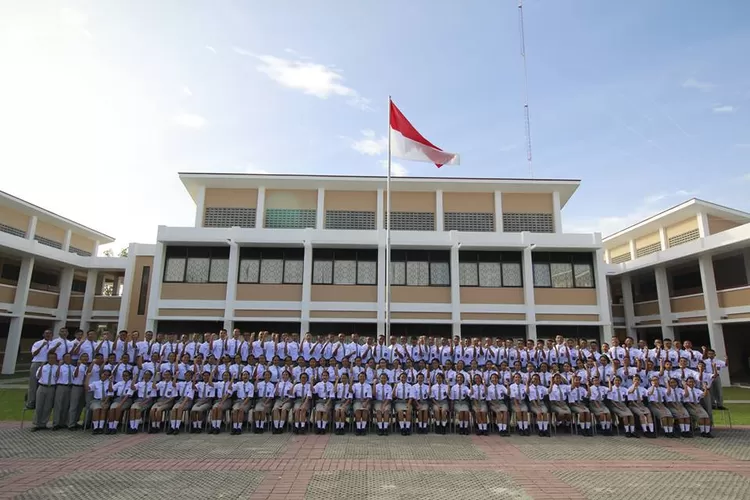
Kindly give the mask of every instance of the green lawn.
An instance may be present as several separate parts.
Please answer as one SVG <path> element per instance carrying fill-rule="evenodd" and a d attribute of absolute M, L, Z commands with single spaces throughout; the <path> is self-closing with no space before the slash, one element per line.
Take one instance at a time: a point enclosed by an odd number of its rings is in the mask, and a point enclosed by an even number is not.
<path fill-rule="evenodd" d="M 737 387 L 725 387 L 723 390 L 723 396 L 725 400 L 750 400 L 750 389 Z"/>
<path fill-rule="evenodd" d="M 20 421 L 24 402 L 25 390 L 13 389 L 0 389 L 0 420 L 7 421 Z M 26 418 L 30 419 L 34 412 L 27 412 Z"/>

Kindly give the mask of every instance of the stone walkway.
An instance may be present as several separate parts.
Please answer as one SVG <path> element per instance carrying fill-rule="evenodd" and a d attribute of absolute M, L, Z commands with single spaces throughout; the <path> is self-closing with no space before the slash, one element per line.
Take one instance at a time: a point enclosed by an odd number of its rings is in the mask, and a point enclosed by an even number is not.
<path fill-rule="evenodd" d="M 147 435 L 94 436 L 89 433 L 64 431 L 33 433 L 12 422 L 0 423 L 0 499 L 50 499 L 176 497 L 186 500 L 212 498 L 233 499 L 328 500 L 337 498 L 458 500 L 479 498 L 502 499 L 619 499 L 668 497 L 689 500 L 725 500 L 747 498 L 750 490 L 750 429 L 718 429 L 716 439 L 665 440 L 564 436 L 550 438 L 434 436 L 386 437 L 263 435 Z"/>

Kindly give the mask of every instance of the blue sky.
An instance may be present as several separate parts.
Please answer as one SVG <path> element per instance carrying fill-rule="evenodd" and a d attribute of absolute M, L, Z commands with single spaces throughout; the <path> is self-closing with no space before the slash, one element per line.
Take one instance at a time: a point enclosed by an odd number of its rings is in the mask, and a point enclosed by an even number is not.
<path fill-rule="evenodd" d="M 404 175 L 529 177 L 524 141 L 522 68 L 515 2 L 426 0 L 195 2 L 191 1 L 67 2 L 9 0 L 0 4 L 0 159 L 4 190 L 117 237 L 119 247 L 130 241 L 153 242 L 157 225 L 192 225 L 193 204 L 175 174 L 179 171 L 202 171 L 382 174 L 388 94 L 424 135 L 444 149 L 461 153 L 462 165 L 438 170 L 427 164 L 400 162 L 397 171 Z M 542 178 L 580 178 L 583 184 L 564 210 L 565 230 L 611 232 L 694 196 L 750 211 L 750 65 L 745 63 L 750 45 L 750 3 L 690 1 L 628 2 L 527 0 L 524 7 L 535 177 Z"/>

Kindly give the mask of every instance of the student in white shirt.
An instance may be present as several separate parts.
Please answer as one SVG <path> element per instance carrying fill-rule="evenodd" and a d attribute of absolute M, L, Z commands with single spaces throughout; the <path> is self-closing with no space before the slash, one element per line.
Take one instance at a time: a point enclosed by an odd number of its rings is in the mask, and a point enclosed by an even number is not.
<path fill-rule="evenodd" d="M 550 410 L 569 430 L 572 419 L 572 413 L 567 403 L 568 396 L 571 386 L 565 384 L 563 379 L 560 373 L 556 373 L 553 377 L 552 384 L 549 389 Z"/>
<path fill-rule="evenodd" d="M 603 435 L 608 436 L 612 435 L 611 424 L 612 420 L 611 413 L 605 404 L 608 391 L 606 387 L 600 385 L 600 379 L 599 375 L 594 375 L 588 388 L 587 396 L 590 410 L 594 417 L 598 422 Z"/>
<path fill-rule="evenodd" d="M 197 377 L 192 371 L 188 370 L 184 375 L 186 380 L 178 381 L 177 386 L 178 396 L 170 412 L 170 418 L 167 435 L 178 435 L 186 412 L 191 412 L 195 398 L 194 384 Z"/>
<path fill-rule="evenodd" d="M 230 434 L 235 435 L 242 434 L 242 426 L 251 407 L 254 394 L 254 387 L 250 379 L 250 374 L 246 371 L 241 371 L 241 379 L 238 383 L 234 384 L 234 393 L 237 398 L 232 407 L 232 418 L 233 428 Z"/>
<path fill-rule="evenodd" d="M 52 330 L 45 330 L 42 339 L 37 341 L 32 345 L 31 350 L 32 361 L 30 367 L 26 406 L 27 409 L 35 409 L 36 405 L 37 382 L 38 383 L 37 375 L 38 369 L 48 361 L 48 354 L 50 351 L 54 352 L 56 348 L 51 350 L 55 343 L 51 345 L 53 334 Z"/>
<path fill-rule="evenodd" d="M 336 400 L 334 407 L 335 419 L 335 433 L 342 436 L 345 432 L 345 427 L 346 419 L 350 409 L 353 397 L 352 392 L 352 386 L 349 380 L 349 375 L 343 372 L 334 384 L 334 392 Z M 348 361 L 348 358 L 343 359 Z"/>
<path fill-rule="evenodd" d="M 523 382 L 521 375 L 517 373 L 513 375 L 513 381 L 508 390 L 511 410 L 515 413 L 518 432 L 519 436 L 530 436 L 530 423 L 528 415 L 528 406 L 526 402 L 526 386 Z"/>
<path fill-rule="evenodd" d="M 154 433 L 158 432 L 162 421 L 163 415 L 171 410 L 179 394 L 177 382 L 173 377 L 171 370 L 165 370 L 162 374 L 162 380 L 156 383 L 156 387 L 158 398 L 152 407 L 150 413 L 150 418 L 151 426 L 148 433 Z"/>
<path fill-rule="evenodd" d="M 709 391 L 708 386 L 704 385 L 703 390 L 696 387 L 696 380 L 692 377 L 687 379 L 686 386 L 683 391 L 683 403 L 692 420 L 697 421 L 701 433 L 701 437 L 708 438 L 713 438 L 711 431 L 710 417 L 701 403 L 702 398 L 708 397 Z"/>
<path fill-rule="evenodd" d="M 725 409 L 723 402 L 723 392 L 721 380 L 720 378 L 721 370 L 728 368 L 728 360 L 725 356 L 724 360 L 716 359 L 716 353 L 714 349 L 704 349 L 703 360 L 705 364 L 705 371 L 708 373 L 713 375 L 713 380 L 710 386 L 710 398 L 715 408 L 723 410 Z"/>
<path fill-rule="evenodd" d="M 36 408 L 34 414 L 34 430 L 46 429 L 46 425 L 50 418 L 54 405 L 58 369 L 57 356 L 54 350 L 50 349 L 47 354 L 47 363 L 39 367 L 34 374 L 37 380 L 36 389 Z"/>
<path fill-rule="evenodd" d="M 194 401 L 190 410 L 192 426 L 191 432 L 198 433 L 202 432 L 202 425 L 210 408 L 213 406 L 213 402 L 217 392 L 216 385 L 212 380 L 212 372 L 204 371 L 199 375 L 194 375 L 196 379 L 193 383 Z"/>
<path fill-rule="evenodd" d="M 316 399 L 315 410 L 316 434 L 325 434 L 327 429 L 330 418 L 333 399 L 335 397 L 333 384 L 330 380 L 329 372 L 327 370 L 322 372 L 321 377 L 321 381 L 314 385 L 312 392 Z"/>
<path fill-rule="evenodd" d="M 82 426 L 78 424 L 83 409 L 86 403 L 86 395 L 88 391 L 84 386 L 86 376 L 88 372 L 90 359 L 88 353 L 81 353 L 78 362 L 73 370 L 73 374 L 71 380 L 71 388 L 68 413 L 67 418 L 67 426 L 69 430 L 76 430 L 81 428 Z"/>
<path fill-rule="evenodd" d="M 108 410 L 108 428 L 104 434 L 116 434 L 118 424 L 121 420 L 123 413 L 128 411 L 132 405 L 132 396 L 134 392 L 132 388 L 132 377 L 130 369 L 122 371 L 122 380 L 115 383 L 112 388 L 113 398 Z"/>
<path fill-rule="evenodd" d="M 92 371 L 87 375 L 86 384 L 91 392 L 92 398 L 89 408 L 92 414 L 93 434 L 103 434 L 105 419 L 113 393 L 113 383 L 110 372 L 106 370 L 102 370 L 99 375 L 99 380 L 93 380 Z"/>
<path fill-rule="evenodd" d="M 138 427 L 142 421 L 143 414 L 149 411 L 157 396 L 157 392 L 154 386 L 153 379 L 153 372 L 149 370 L 142 371 L 142 380 L 137 383 L 134 379 L 131 386 L 133 388 L 135 399 L 130 409 L 129 416 L 129 424 L 128 434 L 134 434 L 138 432 Z"/>
<path fill-rule="evenodd" d="M 312 389 L 309 380 L 309 376 L 307 372 L 303 371 L 300 375 L 299 382 L 294 385 L 293 391 L 294 403 L 292 411 L 294 419 L 294 434 L 306 434 L 306 426 L 308 419 L 308 414 L 312 397 Z"/>
<path fill-rule="evenodd" d="M 57 367 L 55 392 L 54 398 L 53 431 L 61 429 L 66 426 L 69 412 L 74 368 L 72 364 L 71 353 L 69 352 L 64 354 L 61 362 Z"/>
<path fill-rule="evenodd" d="M 386 374 L 382 373 L 378 382 L 373 388 L 373 394 L 375 401 L 375 412 L 378 428 L 378 436 L 388 435 L 388 428 L 391 416 L 392 388 L 388 382 L 388 378 Z"/>
<path fill-rule="evenodd" d="M 635 433 L 634 418 L 633 414 L 627 405 L 628 395 L 628 389 L 623 386 L 621 377 L 615 376 L 614 380 L 609 380 L 609 391 L 607 397 L 610 411 L 623 421 L 625 432 L 625 438 L 639 437 Z"/>
<path fill-rule="evenodd" d="M 469 396 L 472 404 L 472 410 L 474 413 L 477 425 L 476 435 L 488 435 L 487 423 L 488 419 L 487 390 L 481 375 L 478 372 L 474 377 L 474 382 L 471 387 Z"/>
<path fill-rule="evenodd" d="M 538 434 L 541 438 L 545 436 L 549 437 L 548 423 L 548 410 L 543 398 L 549 394 L 546 386 L 542 385 L 539 374 L 535 373 L 528 378 L 526 390 L 528 401 L 529 413 L 535 416 L 538 429 Z"/>
<path fill-rule="evenodd" d="M 358 381 L 352 384 L 351 391 L 353 399 L 352 407 L 356 428 L 355 435 L 360 436 L 366 434 L 367 423 L 369 420 L 369 415 L 370 403 L 372 399 L 372 386 L 367 382 L 365 373 L 361 371 L 358 375 Z"/>
<path fill-rule="evenodd" d="M 230 410 L 232 406 L 232 396 L 234 392 L 233 383 L 230 372 L 226 371 L 223 374 L 221 383 L 216 384 L 217 392 L 215 401 L 211 409 L 211 429 L 209 433 L 218 435 L 221 431 L 220 427 L 226 412 Z"/>
<path fill-rule="evenodd" d="M 255 424 L 254 433 L 260 434 L 264 432 L 274 401 L 275 391 L 275 385 L 271 380 L 271 374 L 268 370 L 263 373 L 263 380 L 256 384 L 257 401 L 254 410 L 254 420 Z"/>
<path fill-rule="evenodd" d="M 490 378 L 490 382 L 487 391 L 487 398 L 489 409 L 492 413 L 499 432 L 501 436 L 507 436 L 508 432 L 507 428 L 508 422 L 508 407 L 505 401 L 509 394 L 506 386 L 500 383 L 499 375 L 495 372 Z"/>
<path fill-rule="evenodd" d="M 416 378 L 416 383 L 411 386 L 411 399 L 414 405 L 416 416 L 417 434 L 425 434 L 428 432 L 429 410 L 430 386 L 425 381 L 425 374 L 422 372 L 418 372 Z"/>
<path fill-rule="evenodd" d="M 433 413 L 436 423 L 436 434 L 446 434 L 447 430 L 447 425 L 449 410 L 449 385 L 445 383 L 443 373 L 439 371 L 435 378 L 435 382 L 430 389 L 430 396 L 432 400 Z"/>
<path fill-rule="evenodd" d="M 578 415 L 578 421 L 581 435 L 587 437 L 592 437 L 593 433 L 591 429 L 591 413 L 584 401 L 588 394 L 588 390 L 581 385 L 581 377 L 576 375 L 571 386 L 568 391 L 567 400 L 571 413 Z"/>
<path fill-rule="evenodd" d="M 660 379 L 658 375 L 654 375 L 650 380 L 651 384 L 647 391 L 648 407 L 652 414 L 654 419 L 658 419 L 666 437 L 676 437 L 674 434 L 674 419 L 671 412 L 665 405 L 665 394 L 666 389 L 660 386 Z"/>
<path fill-rule="evenodd" d="M 664 392 L 665 401 L 665 405 L 671 413 L 680 429 L 679 435 L 688 438 L 692 438 L 690 415 L 685 408 L 682 402 L 684 391 L 680 389 L 677 379 L 671 378 L 668 382 L 667 388 Z M 674 433 L 675 437 L 679 436 L 676 427 Z"/>
<path fill-rule="evenodd" d="M 394 385 L 393 392 L 393 396 L 395 400 L 394 409 L 402 437 L 411 434 L 411 415 L 412 411 L 411 386 L 407 381 L 407 373 L 401 372 L 398 382 Z"/>
<path fill-rule="evenodd" d="M 283 432 L 284 424 L 287 422 L 288 414 L 293 405 L 292 393 L 293 385 L 290 381 L 290 372 L 286 370 L 282 370 L 280 380 L 276 384 L 275 389 L 276 397 L 272 411 L 273 415 L 274 434 L 279 434 Z"/>

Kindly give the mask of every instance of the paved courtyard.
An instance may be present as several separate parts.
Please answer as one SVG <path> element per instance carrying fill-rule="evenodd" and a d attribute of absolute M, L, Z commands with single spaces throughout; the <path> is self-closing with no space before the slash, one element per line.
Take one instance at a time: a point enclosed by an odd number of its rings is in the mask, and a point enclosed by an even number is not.
<path fill-rule="evenodd" d="M 66 431 L 33 433 L 13 422 L 0 423 L 0 499 L 108 498 L 119 499 L 175 497 L 182 499 L 289 499 L 328 500 L 337 498 L 458 500 L 480 498 L 513 499 L 602 499 L 661 498 L 728 500 L 750 498 L 750 429 L 718 430 L 715 440 L 630 440 L 623 438 L 586 438 L 563 436 L 551 438 L 431 436 L 387 437 L 261 435 L 247 434 L 237 437 L 226 435 L 120 435 L 113 437 Z"/>

